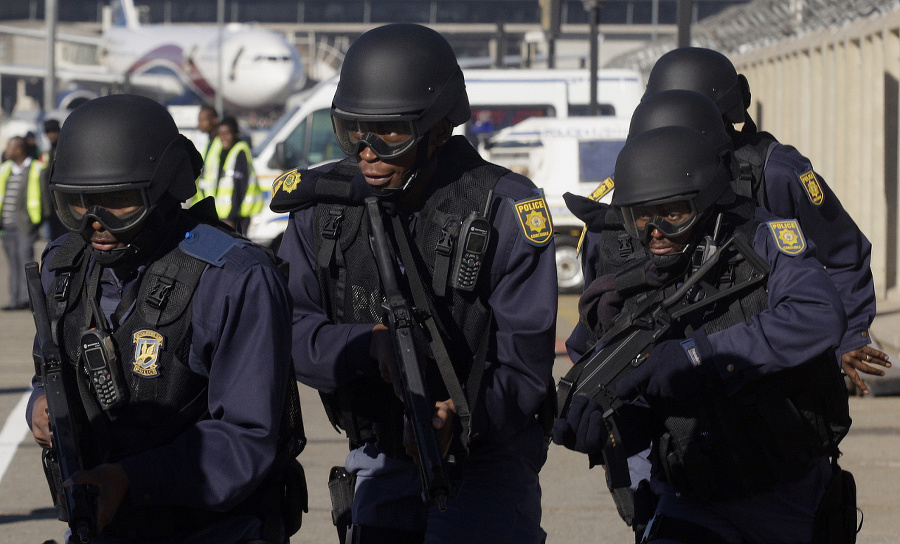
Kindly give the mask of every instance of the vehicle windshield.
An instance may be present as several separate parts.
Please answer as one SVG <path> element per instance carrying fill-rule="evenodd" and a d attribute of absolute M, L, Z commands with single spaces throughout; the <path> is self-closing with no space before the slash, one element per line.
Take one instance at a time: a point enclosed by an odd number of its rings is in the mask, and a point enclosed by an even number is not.
<path fill-rule="evenodd" d="M 279 132 L 288 121 L 290 121 L 299 108 L 299 106 L 284 113 L 266 133 L 265 137 L 258 145 L 254 146 L 252 152 L 254 157 L 259 155 L 260 153 Z"/>

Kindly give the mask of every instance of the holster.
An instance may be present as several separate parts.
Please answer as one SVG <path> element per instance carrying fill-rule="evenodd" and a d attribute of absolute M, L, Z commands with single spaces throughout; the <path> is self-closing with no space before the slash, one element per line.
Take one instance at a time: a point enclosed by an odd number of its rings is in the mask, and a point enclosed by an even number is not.
<path fill-rule="evenodd" d="M 354 497 L 356 476 L 350 473 L 342 466 L 334 466 L 330 471 L 328 483 L 329 491 L 332 504 L 332 519 L 338 533 L 341 544 L 345 542 L 347 532 L 352 524 L 352 505 Z"/>
<path fill-rule="evenodd" d="M 304 470 L 302 466 L 296 459 L 291 459 L 285 469 L 285 484 L 282 505 L 282 515 L 284 520 L 286 535 L 291 536 L 299 530 L 302 524 L 302 514 L 308 511 L 308 492 Z"/>
<path fill-rule="evenodd" d="M 68 512 L 63 497 L 63 485 L 59 466 L 52 449 L 43 449 L 41 456 L 42 466 L 49 488 L 54 506 L 57 510 L 58 520 L 68 522 Z"/>
<path fill-rule="evenodd" d="M 853 475 L 849 472 L 840 468 L 836 462 L 832 463 L 833 473 L 832 480 L 824 494 L 817 510 L 814 525 L 814 535 L 813 542 L 824 544 L 852 544 L 856 542 L 856 536 L 862 525 L 862 521 L 857 524 L 856 484 Z"/>

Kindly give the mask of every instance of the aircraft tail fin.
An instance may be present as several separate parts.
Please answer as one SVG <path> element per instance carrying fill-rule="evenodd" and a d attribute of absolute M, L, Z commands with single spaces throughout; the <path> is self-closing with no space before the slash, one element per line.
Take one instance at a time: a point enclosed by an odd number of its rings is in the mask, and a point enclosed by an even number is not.
<path fill-rule="evenodd" d="M 136 28 L 140 26 L 137 12 L 133 0 L 111 0 L 110 6 L 112 11 L 112 25 L 117 27 Z"/>

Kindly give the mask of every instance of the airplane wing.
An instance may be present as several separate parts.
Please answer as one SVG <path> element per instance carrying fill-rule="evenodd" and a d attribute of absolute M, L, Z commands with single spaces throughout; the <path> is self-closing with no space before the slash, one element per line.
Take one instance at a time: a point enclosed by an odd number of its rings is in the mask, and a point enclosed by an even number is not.
<path fill-rule="evenodd" d="M 46 39 L 47 35 L 46 29 L 42 28 L 36 28 L 32 29 L 8 25 L 0 25 L 0 34 L 5 34 L 16 35 L 40 39 Z M 66 33 L 56 33 L 56 40 L 58 41 L 98 46 L 102 46 L 102 38 L 99 36 L 95 36 Z"/>
<path fill-rule="evenodd" d="M 76 68 L 57 68 L 57 79 L 64 84 L 69 83 L 90 88 L 105 85 L 120 85 L 126 92 L 139 90 L 165 96 L 178 96 L 184 92 L 183 82 L 175 74 L 157 73 L 126 74 L 109 72 L 101 66 L 87 66 Z M 40 66 L 35 66 L 0 64 L 0 75 L 7 75 L 32 78 L 43 78 L 47 76 L 46 67 Z"/>
<path fill-rule="evenodd" d="M 121 84 L 125 83 L 125 77 L 121 74 L 114 74 L 104 70 L 98 65 L 95 70 L 93 66 L 86 66 L 82 69 L 60 68 L 56 70 L 58 80 L 69 82 L 87 82 L 101 84 Z M 13 76 L 35 78 L 44 78 L 47 74 L 47 70 L 45 66 L 27 65 L 0 64 L 0 74 Z"/>

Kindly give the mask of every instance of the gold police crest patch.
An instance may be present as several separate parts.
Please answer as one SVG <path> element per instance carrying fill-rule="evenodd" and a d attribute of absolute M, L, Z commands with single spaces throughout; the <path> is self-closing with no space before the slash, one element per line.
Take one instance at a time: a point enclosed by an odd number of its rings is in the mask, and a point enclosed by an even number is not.
<path fill-rule="evenodd" d="M 279 191 L 284 189 L 284 192 L 289 193 L 296 189 L 301 181 L 301 173 L 296 169 L 286 172 L 281 175 L 274 181 L 272 191 L 273 195 Z"/>
<path fill-rule="evenodd" d="M 540 197 L 522 200 L 512 203 L 521 228 L 526 240 L 533 245 L 538 246 L 546 245 L 552 238 L 553 230 L 551 218 L 542 191 Z"/>
<path fill-rule="evenodd" d="M 158 331 L 146 329 L 136 331 L 133 335 L 134 353 L 133 367 L 132 370 L 134 374 L 147 378 L 154 378 L 159 376 L 159 367 L 158 360 L 160 352 L 164 344 L 164 337 Z"/>
<path fill-rule="evenodd" d="M 590 199 L 598 202 L 611 191 L 614 187 L 614 182 L 612 178 L 608 178 L 601 183 L 589 196 Z"/>
<path fill-rule="evenodd" d="M 806 242 L 799 225 L 796 220 L 776 220 L 767 223 L 770 229 L 777 247 L 783 253 L 789 255 L 798 255 L 806 249 Z"/>
<path fill-rule="evenodd" d="M 807 172 L 799 174 L 799 178 L 812 204 L 819 207 L 823 202 L 824 196 L 821 186 L 814 171 L 810 168 Z"/>

